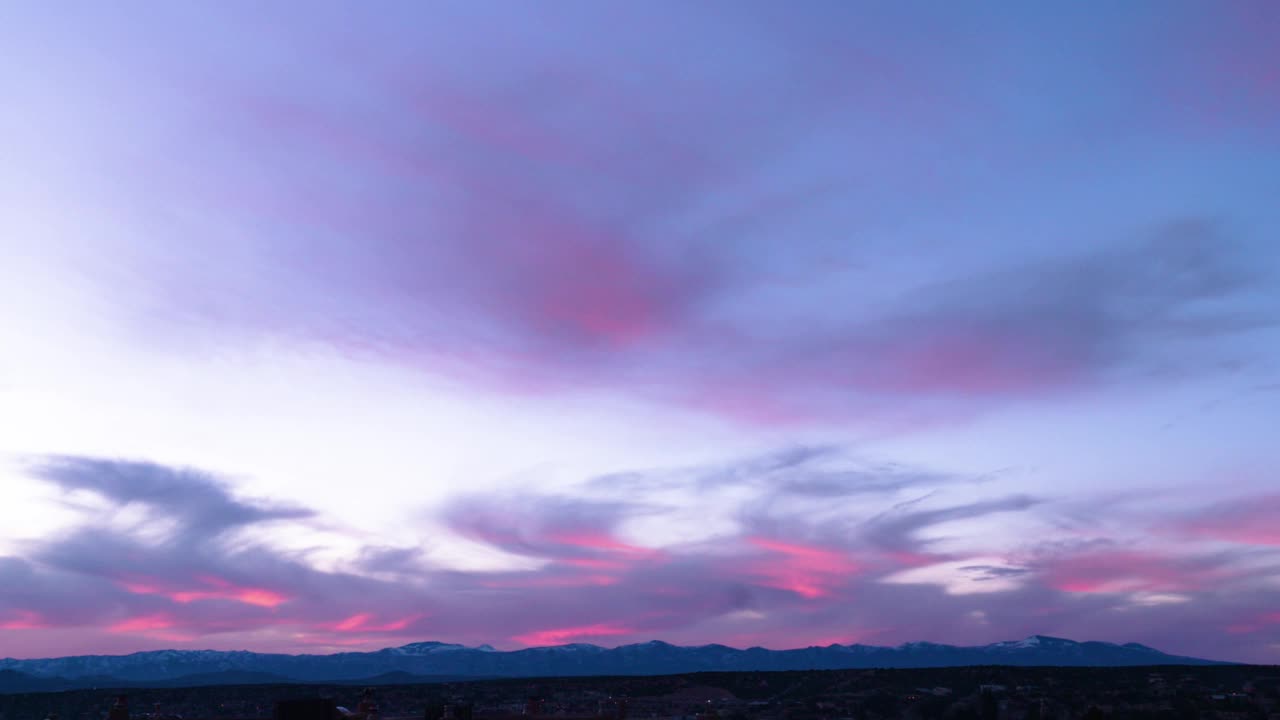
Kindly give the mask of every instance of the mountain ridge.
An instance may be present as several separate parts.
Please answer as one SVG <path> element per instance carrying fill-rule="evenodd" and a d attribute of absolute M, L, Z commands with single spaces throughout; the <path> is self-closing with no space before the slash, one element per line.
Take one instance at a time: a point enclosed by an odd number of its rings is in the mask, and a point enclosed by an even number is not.
<path fill-rule="evenodd" d="M 9 671 L 31 678 L 29 683 L 12 674 L 5 674 L 5 688 L 29 684 L 72 683 L 91 678 L 98 687 L 111 680 L 129 684 L 160 683 L 167 685 L 187 677 L 205 684 L 253 676 L 296 682 L 341 682 L 385 676 L 472 678 L 610 675 L 658 675 L 710 671 L 830 670 L 876 668 L 914 668 L 983 665 L 1064 666 L 1208 665 L 1233 663 L 1167 654 L 1139 643 L 1083 642 L 1034 634 L 1026 639 L 975 646 L 960 646 L 926 642 L 904 643 L 894 647 L 858 644 L 817 646 L 780 650 L 757 647 L 741 649 L 718 644 L 679 646 L 657 640 L 610 647 L 580 643 L 499 651 L 487 645 L 469 647 L 455 643 L 421 642 L 367 652 L 342 652 L 325 655 L 203 650 L 158 650 L 119 655 L 91 655 L 28 659 L 0 658 L 0 672 Z"/>

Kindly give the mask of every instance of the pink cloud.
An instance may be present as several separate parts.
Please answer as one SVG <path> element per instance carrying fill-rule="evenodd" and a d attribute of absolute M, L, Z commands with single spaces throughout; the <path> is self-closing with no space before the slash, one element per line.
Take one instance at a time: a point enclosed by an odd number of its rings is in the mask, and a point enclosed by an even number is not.
<path fill-rule="evenodd" d="M 884 348 L 877 355 L 879 359 L 864 382 L 879 389 L 915 393 L 957 393 L 978 395 L 997 394 L 1061 386 L 1083 370 L 1082 364 L 1068 357 L 1058 356 L 1034 345 L 1031 338 L 998 335 L 984 330 L 965 332 L 939 329 L 912 337 L 904 337 L 898 344 Z"/>
<path fill-rule="evenodd" d="M 1046 582 L 1053 588 L 1071 593 L 1113 593 L 1143 591 L 1169 592 L 1201 590 L 1216 580 L 1227 577 L 1228 573 L 1221 568 L 1193 563 L 1178 557 L 1148 552 L 1113 550 L 1100 550 L 1070 555 L 1051 560 L 1043 571 Z"/>
<path fill-rule="evenodd" d="M 569 500 L 548 501 L 532 497 L 528 503 L 510 511 L 504 509 L 501 502 L 486 501 L 461 503 L 446 513 L 451 526 L 465 536 L 514 553 L 548 560 L 548 565 L 537 578 L 522 574 L 493 578 L 494 586 L 602 586 L 616 583 L 620 576 L 666 562 L 669 556 L 665 551 L 625 542 L 616 537 L 610 529 L 618 520 L 623 507 L 606 504 L 595 508 L 586 502 L 580 506 Z M 515 515 L 524 521 L 515 526 L 509 519 Z"/>
<path fill-rule="evenodd" d="M 800 69 L 784 83 L 790 109 L 811 111 L 776 123 L 756 119 L 766 103 L 753 94 L 670 73 L 663 82 L 622 82 L 602 69 L 569 64 L 555 53 L 535 57 L 510 80 L 482 75 L 457 77 L 430 65 L 412 70 L 367 66 L 367 93 L 358 107 L 278 94 L 289 90 L 226 83 L 209 100 L 220 119 L 228 106 L 242 111 L 213 127 L 226 177 L 177 177 L 174 186 L 214 195 L 218 215 L 272 228 L 272 249 L 256 272 L 161 278 L 160 299 L 214 326 L 235 325 L 266 334 L 294 334 L 479 384 L 498 392 L 528 393 L 580 388 L 618 390 L 759 426 L 864 421 L 914 427 L 939 416 L 964 417 L 1012 397 L 1074 389 L 1104 378 L 1106 369 L 1139 361 L 1135 339 L 1186 331 L 1165 321 L 1185 302 L 1178 279 L 1136 272 L 1154 264 L 1145 250 L 1016 267 L 1005 275 L 977 275 L 935 287 L 876 312 L 810 328 L 780 320 L 752 305 L 782 266 L 831 256 L 831 248 L 796 242 L 778 257 L 750 240 L 779 216 L 810 209 L 811 188 L 849 187 L 850 180 L 825 176 L 761 192 L 759 176 L 819 112 L 834 124 L 856 99 L 873 98 L 878 108 L 902 121 L 938 121 L 937 108 L 969 97 L 952 89 L 951 71 L 922 73 L 915 63 L 856 48 L 802 23 L 796 31 L 809 38 L 778 58 Z M 806 270 L 778 306 L 804 298 L 815 277 Z M 680 110 L 666 110 L 673 83 L 685 89 Z M 269 161 L 242 147 L 270 147 Z M 1135 299 L 1153 312 L 1125 312 Z M 269 278 L 255 286 L 245 276 Z"/>
<path fill-rule="evenodd" d="M 545 540 L 554 543 L 575 547 L 642 558 L 652 558 L 661 556 L 661 551 L 654 549 L 626 543 L 607 533 L 591 531 L 552 531 L 544 535 Z"/>
<path fill-rule="evenodd" d="M 588 152 L 573 133 L 544 131 L 530 109 L 510 102 L 496 108 L 438 83 L 409 104 L 428 107 L 428 114 L 462 134 L 464 143 L 446 142 L 438 148 L 378 124 L 357 124 L 333 112 L 282 99 L 247 101 L 249 125 L 236 131 L 279 133 L 304 152 L 316 152 L 367 178 L 369 188 L 405 182 L 405 175 L 421 181 L 446 179 L 448 213 L 441 220 L 450 228 L 428 246 L 414 239 L 426 230 L 424 206 L 396 204 L 393 192 L 358 197 L 318 180 L 292 185 L 286 194 L 267 188 L 268 200 L 259 192 L 228 198 L 241 213 L 267 213 L 277 222 L 361 236 L 384 265 L 349 263 L 369 272 L 346 280 L 359 292 L 396 304 L 431 305 L 483 316 L 484 323 L 510 335 L 496 353 L 516 358 L 532 349 L 545 361 L 546 351 L 612 349 L 635 346 L 680 326 L 692 303 L 708 289 L 711 268 L 692 266 L 688 255 L 679 262 L 661 259 L 628 236 L 628 227 L 585 210 L 577 200 L 557 192 L 554 185 L 495 168 L 476 158 L 491 153 L 506 161 L 512 152 L 544 166 Z M 389 86 L 386 101 L 391 107 L 405 104 L 404 94 Z M 634 178 L 616 178 L 638 193 Z M 310 262 L 325 263 L 323 255 Z"/>
<path fill-rule="evenodd" d="M 5 616 L 0 614 L 0 630 L 23 630 L 38 629 L 50 627 L 43 619 L 39 613 L 27 610 L 12 610 Z"/>
<path fill-rule="evenodd" d="M 890 571 L 940 560 L 918 536 L 938 524 L 1040 507 L 1021 495 L 946 506 L 942 501 L 951 478 L 910 470 L 850 470 L 830 451 L 806 449 L 704 468 L 630 476 L 615 500 L 539 494 L 468 497 L 445 514 L 455 531 L 546 562 L 529 572 L 445 570 L 414 562 L 398 565 L 397 582 L 313 568 L 297 557 L 260 548 L 251 559 L 202 541 L 224 526 L 199 515 L 178 517 L 180 543 L 162 546 L 135 541 L 128 532 L 95 527 L 47 539 L 33 548 L 30 559 L 0 558 L 0 626 L 17 634 L 24 652 L 39 652 L 40 640 L 81 631 L 102 647 L 153 646 L 161 642 L 321 647 L 378 649 L 399 638 L 479 643 L 506 637 L 526 645 L 579 641 L 628 642 L 657 638 L 697 644 L 740 637 L 773 647 L 841 639 L 840 628 L 894 628 L 877 637 L 889 643 L 923 639 L 947 642 L 999 639 L 979 632 L 1061 632 L 1081 639 L 1122 637 L 1164 646 L 1164 627 L 1194 627 L 1207 654 L 1230 657 L 1214 640 L 1229 626 L 1241 643 L 1265 636 L 1275 625 L 1274 595 L 1260 584 L 1269 578 L 1234 572 L 1231 551 L 1204 557 L 1157 549 L 1134 550 L 1099 541 L 1023 562 L 1026 568 L 977 566 L 966 570 L 998 578 L 1000 569 L 1020 573 L 1018 587 L 981 596 L 950 595 L 937 586 L 880 583 Z M 626 519 L 654 509 L 624 500 L 675 477 L 686 478 L 690 488 L 732 488 L 751 498 L 738 514 L 744 532 L 716 543 L 652 549 L 622 539 L 614 532 Z M 159 466 L 105 462 L 85 464 L 112 483 L 143 477 L 177 501 L 199 485 L 197 479 Z M 801 507 L 828 507 L 836 503 L 886 510 L 869 522 L 843 524 L 820 536 Z M 181 592 L 234 592 L 265 586 L 290 600 L 274 607 L 246 602 L 176 602 L 170 595 Z M 232 500 L 217 484 L 207 486 L 206 506 L 224 505 L 227 517 L 276 517 Z M 926 505 L 893 503 L 904 488 L 944 486 Z M 1184 602 L 1147 605 L 1130 602 L 1132 592 L 1179 593 Z M 383 551 L 377 561 L 417 560 L 417 554 Z M 147 577 L 126 573 L 126 566 L 154 568 Z M 1001 557 L 1001 548 L 986 545 L 984 557 Z M 991 622 L 972 621 L 979 608 Z M 752 513 L 768 506 L 767 518 Z"/>
<path fill-rule="evenodd" d="M 481 580 L 479 584 L 485 587 L 498 588 L 568 588 L 605 587 L 619 584 L 622 580 L 615 576 L 600 574 L 589 574 L 562 576 L 557 575 L 531 574 L 521 577 L 513 577 Z"/>
<path fill-rule="evenodd" d="M 1182 129 L 1217 135 L 1225 131 L 1271 131 L 1280 120 L 1280 53 L 1274 42 L 1274 35 L 1280 28 L 1280 15 L 1274 3 L 1263 0 L 1240 0 L 1215 9 L 1190 6 L 1172 32 L 1163 36 L 1164 63 L 1148 63 L 1167 99 L 1162 108 L 1167 113 L 1161 120 Z"/>
<path fill-rule="evenodd" d="M 180 589 L 176 586 L 145 577 L 135 577 L 121 580 L 117 583 L 130 592 L 137 594 L 164 596 L 178 603 L 185 604 L 205 600 L 216 599 L 231 600 L 258 607 L 275 608 L 290 600 L 286 594 L 262 588 L 237 586 L 229 581 L 210 575 L 200 575 L 195 581 L 204 587 L 192 588 L 190 586 Z"/>
<path fill-rule="evenodd" d="M 1249 545 L 1280 546 L 1280 524 L 1276 520 L 1280 515 L 1280 495 L 1267 495 L 1258 497 L 1217 504 L 1206 509 L 1173 525 L 1171 531 L 1200 539 L 1223 541 Z"/>
<path fill-rule="evenodd" d="M 852 576 L 862 571 L 862 566 L 852 560 L 846 552 L 765 537 L 749 537 L 747 542 L 770 553 L 781 555 L 785 558 L 780 560 L 769 558 L 754 562 L 749 567 L 749 573 L 758 577 L 762 585 L 790 591 L 808 599 L 818 599 L 830 595 L 836 587 L 846 584 Z"/>
<path fill-rule="evenodd" d="M 616 570 L 625 569 L 629 563 L 622 560 L 598 558 L 581 558 L 574 557 L 570 558 L 564 558 L 557 560 L 558 563 L 570 566 L 598 570 Z"/>
<path fill-rule="evenodd" d="M 261 607 L 274 608 L 288 601 L 287 596 L 268 590 L 248 588 L 239 588 L 232 590 L 202 591 L 190 591 L 174 593 L 170 597 L 180 603 L 187 603 L 207 599 L 231 599 L 247 604 Z"/>
<path fill-rule="evenodd" d="M 542 646 L 563 644 L 571 642 L 630 635 L 636 632 L 635 629 L 621 625 L 604 623 L 582 626 L 539 630 L 512 637 L 512 640 L 528 646 Z"/>
<path fill-rule="evenodd" d="M 109 632 L 118 633 L 148 633 L 152 631 L 171 629 L 178 623 L 172 616 L 160 613 L 137 616 L 113 623 L 107 627 Z"/>
<path fill-rule="evenodd" d="M 346 650 L 354 648 L 367 648 L 372 643 L 382 643 L 383 639 L 372 639 L 368 637 L 348 637 L 336 636 L 327 633 L 319 636 L 306 634 L 299 634 L 294 637 L 294 641 L 301 645 L 316 648 L 340 648 Z"/>
<path fill-rule="evenodd" d="M 1247 622 L 1239 622 L 1228 625 L 1225 629 L 1227 633 L 1234 635 L 1244 635 L 1256 633 L 1271 625 L 1280 625 L 1280 612 L 1263 613 Z"/>
<path fill-rule="evenodd" d="M 424 617 L 424 615 L 415 615 L 388 622 L 378 623 L 373 622 L 376 617 L 374 613 L 359 613 L 348 617 L 327 629 L 342 633 L 361 632 L 394 632 L 404 630 Z"/>

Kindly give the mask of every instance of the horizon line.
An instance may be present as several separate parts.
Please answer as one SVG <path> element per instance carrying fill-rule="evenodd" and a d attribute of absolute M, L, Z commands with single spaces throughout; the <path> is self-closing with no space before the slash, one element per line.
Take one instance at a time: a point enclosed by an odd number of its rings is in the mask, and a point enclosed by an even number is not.
<path fill-rule="evenodd" d="M 920 640 L 909 641 L 893 645 L 877 645 L 857 642 L 777 648 L 756 645 L 741 647 L 715 642 L 692 645 L 682 645 L 658 639 L 608 646 L 587 642 L 576 642 L 545 645 L 532 645 L 511 649 L 502 649 L 488 642 L 475 646 L 437 640 L 424 640 L 366 650 L 339 650 L 327 653 L 259 651 L 242 648 L 223 650 L 208 647 L 184 649 L 167 647 L 121 653 L 86 653 L 37 657 L 4 657 L 0 660 L 52 660 L 83 657 L 121 657 L 162 652 L 196 653 L 205 652 L 230 653 L 248 653 L 262 655 L 307 656 L 327 657 L 345 654 L 370 654 L 412 646 L 432 644 L 454 646 L 461 650 L 502 653 L 511 653 L 533 650 L 572 647 L 593 647 L 608 651 L 629 647 L 658 644 L 687 649 L 696 649 L 715 646 L 744 652 L 756 649 L 777 652 L 836 647 L 864 647 L 886 649 L 896 649 L 914 645 L 927 645 L 960 649 L 988 647 L 1001 644 L 1022 642 L 1035 638 L 1064 641 L 1075 644 L 1095 643 L 1119 647 L 1136 646 L 1176 657 L 1183 657 L 1142 643 L 1099 640 L 1078 640 L 1057 636 L 1035 633 L 1016 640 L 1005 640 L 973 645 L 962 645 Z"/>

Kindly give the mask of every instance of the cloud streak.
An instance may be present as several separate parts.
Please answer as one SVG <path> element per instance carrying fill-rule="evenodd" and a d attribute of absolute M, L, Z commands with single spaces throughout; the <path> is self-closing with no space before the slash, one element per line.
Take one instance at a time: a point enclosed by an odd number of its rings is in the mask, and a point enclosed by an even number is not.
<path fill-rule="evenodd" d="M 166 109 L 195 136 L 175 164 L 156 151 L 137 159 L 146 204 L 171 203 L 195 216 L 214 214 L 231 227 L 266 229 L 270 243 L 247 231 L 206 237 L 193 227 L 156 224 L 155 234 L 189 233 L 189 243 L 135 248 L 136 275 L 157 335 L 236 336 L 325 345 L 358 357 L 388 360 L 504 393 L 615 392 L 759 425 L 833 423 L 863 418 L 890 424 L 969 416 L 1000 403 L 1125 383 L 1192 353 L 1197 372 L 1214 366 L 1213 341 L 1273 325 L 1276 308 L 1250 295 L 1275 281 L 1246 260 L 1242 234 L 1195 207 L 1181 216 L 1134 214 L 1077 243 L 1065 231 L 1053 237 L 1065 250 L 936 277 L 921 263 L 901 268 L 890 288 L 862 298 L 847 288 L 879 284 L 865 273 L 846 274 L 828 289 L 831 273 L 876 259 L 880 248 L 846 220 L 815 231 L 804 218 L 830 215 L 831 205 L 897 192 L 899 176 L 918 183 L 917 172 L 890 167 L 856 133 L 881 116 L 912 129 L 935 117 L 940 138 L 960 138 L 973 131 L 952 70 L 945 63 L 919 63 L 905 48 L 929 46 L 930 26 L 889 13 L 875 20 L 903 30 L 901 47 L 882 47 L 868 36 L 851 46 L 828 35 L 826 23 L 781 19 L 755 6 L 742 9 L 738 32 L 727 28 L 711 8 L 673 10 L 689 27 L 677 32 L 667 16 L 640 9 L 568 13 L 541 35 L 515 37 L 506 53 L 480 59 L 463 77 L 427 52 L 366 47 L 347 58 L 363 81 L 358 92 L 320 70 L 291 86 L 273 85 L 235 64 L 193 63 L 172 69 L 196 90 Z M 651 53 L 587 63 L 579 55 L 598 51 L 556 41 L 615 15 L 656 28 L 704 65 L 682 65 Z M 761 62 L 721 67 L 698 38 L 705 34 L 753 51 Z M 865 156 L 860 172 L 885 178 L 879 189 L 813 157 Z M 800 286 L 782 291 L 773 278 L 792 272 Z M 147 212 L 137 223 L 162 222 Z"/>
<path fill-rule="evenodd" d="M 1197 618 L 1210 624 L 1203 633 L 1170 637 L 1155 623 L 1124 637 L 1184 652 L 1257 659 L 1276 627 L 1265 621 L 1266 576 L 1239 571 L 1246 556 L 1223 552 L 1194 555 L 1101 542 L 1036 551 L 1009 537 L 1003 548 L 1011 564 L 963 563 L 990 554 L 991 537 L 971 538 L 971 551 L 934 552 L 921 533 L 959 520 L 1036 511 L 1042 504 L 1018 497 L 947 504 L 941 497 L 969 486 L 941 483 L 940 494 L 901 503 L 902 487 L 886 476 L 878 488 L 836 497 L 805 492 L 837 471 L 831 450 L 791 450 L 687 475 L 682 488 L 697 492 L 729 482 L 737 489 L 784 469 L 804 501 L 865 510 L 844 523 L 803 524 L 804 504 L 766 518 L 748 510 L 738 515 L 738 530 L 712 541 L 656 546 L 626 537 L 627 522 L 670 510 L 644 493 L 613 501 L 560 495 L 470 496 L 442 510 L 449 528 L 464 538 L 539 562 L 528 570 L 470 570 L 433 567 L 411 549 L 367 548 L 354 572 L 324 570 L 258 542 L 236 546 L 213 543 L 229 526 L 204 511 L 179 514 L 176 543 L 154 544 L 137 535 L 137 528 L 92 524 L 32 544 L 27 559 L 0 558 L 0 624 L 19 646 L 37 648 L 42 631 L 93 626 L 104 649 L 162 643 L 201 647 L 225 638 L 254 638 L 270 647 L 374 647 L 429 638 L 521 646 L 565 642 L 623 642 L 657 637 L 692 642 L 729 639 L 746 644 L 796 645 L 830 638 L 831 628 L 844 628 L 844 641 L 926 639 L 976 643 L 992 633 L 977 617 L 1001 616 L 1004 635 L 1012 628 L 1105 637 L 1125 629 L 1117 617 Z M 202 493 L 218 518 L 231 518 L 254 539 L 272 523 L 305 522 L 313 516 L 297 508 L 267 510 L 236 498 L 216 475 L 152 464 L 58 457 L 30 466 L 49 483 L 70 492 L 91 489 L 118 503 L 144 502 L 165 513 L 183 492 Z M 948 592 L 950 566 L 972 579 L 1001 581 L 978 594 Z M 1244 626 L 1236 617 L 1253 617 L 1250 652 L 1213 644 Z M 654 481 L 622 490 L 669 493 L 674 471 L 653 471 Z M 376 579 L 391 569 L 396 581 Z M 886 508 L 866 514 L 868 503 Z M 924 615 L 905 609 L 930 608 Z"/>

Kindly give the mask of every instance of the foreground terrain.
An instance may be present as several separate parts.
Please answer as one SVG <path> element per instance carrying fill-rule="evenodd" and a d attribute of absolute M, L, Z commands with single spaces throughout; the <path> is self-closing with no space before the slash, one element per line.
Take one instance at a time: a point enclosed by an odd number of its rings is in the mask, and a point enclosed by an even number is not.
<path fill-rule="evenodd" d="M 985 666 L 956 668 L 711 673 L 642 677 L 590 677 L 492 680 L 378 685 L 373 692 L 381 718 L 506 717 L 525 715 L 556 717 L 747 719 L 900 718 L 1226 718 L 1245 720 L 1280 718 L 1280 667 L 1235 665 L 1074 668 Z M 338 706 L 357 709 L 362 689 L 355 685 L 323 684 L 248 685 L 116 690 L 112 688 L 0 695 L 0 720 L 40 720 L 55 713 L 59 720 L 100 720 L 117 694 L 128 693 L 132 720 L 181 717 L 185 720 L 271 717 L 276 701 L 308 697 L 330 698 Z"/>

